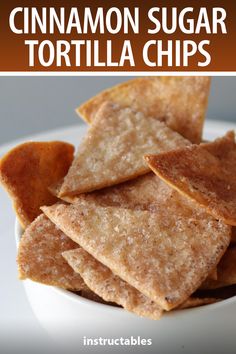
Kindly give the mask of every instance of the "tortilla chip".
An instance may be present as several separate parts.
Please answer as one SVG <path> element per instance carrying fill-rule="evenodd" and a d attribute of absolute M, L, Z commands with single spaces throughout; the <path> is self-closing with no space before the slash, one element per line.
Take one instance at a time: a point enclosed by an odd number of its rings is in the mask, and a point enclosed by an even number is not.
<path fill-rule="evenodd" d="M 177 133 L 172 131 L 163 123 L 150 117 L 148 124 L 146 118 L 142 113 L 133 111 L 129 108 L 121 108 L 117 105 L 106 102 L 101 107 L 94 121 L 80 147 L 69 171 L 65 178 L 60 191 L 60 196 L 70 195 L 74 195 L 121 183 L 147 173 L 150 169 L 143 158 L 144 153 L 160 152 L 167 151 L 177 147 L 181 147 L 191 144 Z"/>
<path fill-rule="evenodd" d="M 189 147 L 156 155 L 147 156 L 146 159 L 151 169 L 162 179 L 180 192 L 197 202 L 216 218 L 222 220 L 227 224 L 236 226 L 236 146 L 233 132 L 229 132 L 228 134 L 212 143 L 197 145 L 193 145 Z"/>
<path fill-rule="evenodd" d="M 62 254 L 72 268 L 81 276 L 88 287 L 100 297 L 109 302 L 114 302 L 122 306 L 127 310 L 143 317 L 147 317 L 155 320 L 160 318 L 163 311 L 160 307 L 144 295 L 117 276 L 112 273 L 111 270 L 102 264 L 81 248 L 70 251 L 67 251 Z"/>
<path fill-rule="evenodd" d="M 233 247 L 229 247 L 224 255 L 221 260 L 217 268 L 217 271 L 218 275 L 217 280 L 209 279 L 208 279 L 202 284 L 201 289 L 213 289 L 227 286 L 236 284 L 236 248 L 234 245 Z"/>
<path fill-rule="evenodd" d="M 127 182 L 87 194 L 81 195 L 78 197 L 63 197 L 68 203 L 74 203 L 78 200 L 85 199 L 97 203 L 101 206 L 114 206 L 131 209 L 142 210 L 147 210 L 151 212 L 157 212 L 165 207 L 169 213 L 169 217 L 176 218 L 179 216 L 182 218 L 186 218 L 186 222 L 193 214 L 198 218 L 207 221 L 212 219 L 201 208 L 189 199 L 187 199 L 164 182 L 152 172 L 150 173 Z M 208 275 L 207 279 L 217 279 L 217 267 Z M 56 188 L 54 192 L 56 196 Z M 177 220 L 173 220 L 174 223 Z"/>
<path fill-rule="evenodd" d="M 28 225 L 41 213 L 40 206 L 53 204 L 58 200 L 49 192 L 48 187 L 66 175 L 73 159 L 74 147 L 66 142 L 54 142 L 30 142 L 22 144 L 14 148 L 1 159 L 0 164 L 0 180 L 12 198 L 17 215 L 22 226 L 24 228 Z"/>
<path fill-rule="evenodd" d="M 173 222 L 175 224 L 177 217 L 186 218 L 186 224 L 189 218 L 193 216 L 200 220 L 205 220 L 207 221 L 212 219 L 205 212 L 192 201 L 187 199 L 164 182 L 152 172 L 150 173 L 127 182 L 87 194 L 81 195 L 78 197 L 63 197 L 67 202 L 74 203 L 78 200 L 85 199 L 97 203 L 101 206 L 114 206 L 131 209 L 142 210 L 147 210 L 151 212 L 162 212 L 164 207 L 168 211 L 170 217 L 174 218 Z M 217 279 L 217 267 L 208 275 L 207 279 Z M 167 217 L 164 213 L 162 216 Z"/>
<path fill-rule="evenodd" d="M 100 93 L 82 105 L 77 109 L 77 113 L 86 121 L 90 123 L 92 122 L 100 105 L 105 101 L 111 101 L 118 104 L 123 107 L 130 107 L 137 111 L 141 112 L 147 117 L 152 116 L 166 123 L 172 129 L 178 132 L 193 143 L 200 143 L 205 115 L 207 106 L 210 84 L 210 78 L 196 76 L 186 77 L 149 77 L 139 78 L 125 82 Z"/>
<path fill-rule="evenodd" d="M 70 249 L 78 248 L 78 245 L 69 238 L 52 223 L 46 216 L 42 214 L 29 226 L 27 228 L 20 241 L 17 260 L 18 264 L 19 278 L 23 280 L 27 278 L 44 284 L 56 286 L 71 290 L 76 290 L 87 289 L 81 277 L 73 271 L 71 267 L 67 263 L 62 256 L 61 253 Z"/>
<path fill-rule="evenodd" d="M 87 194 L 81 195 L 78 197 L 65 197 L 67 202 L 74 203 L 78 200 L 85 199 L 97 203 L 101 206 L 114 206 L 131 209 L 142 210 L 147 210 L 154 213 L 163 210 L 163 206 L 169 213 L 169 217 L 176 218 L 173 222 L 174 223 L 178 217 L 186 218 L 186 224 L 189 218 L 194 214 L 194 217 L 207 221 L 212 219 L 203 210 L 190 200 L 187 199 L 170 187 L 159 178 L 154 173 L 150 172 L 150 173 L 135 179 L 131 181 L 125 182 L 116 186 L 110 187 Z M 217 279 L 217 267 L 208 275 L 207 279 Z"/>
<path fill-rule="evenodd" d="M 187 219 L 180 216 L 183 211 L 179 210 L 179 215 L 172 215 L 165 204 L 157 212 L 153 213 L 146 211 L 123 209 L 119 207 L 102 207 L 91 201 L 82 200 L 70 205 L 57 205 L 42 208 L 45 214 L 72 239 L 99 261 L 108 267 L 117 275 L 155 302 L 165 310 L 170 310 L 183 302 L 196 290 L 211 271 L 215 268 L 230 242 L 231 233 L 229 227 L 213 219 L 200 219 L 194 216 L 192 209 L 188 210 L 192 217 Z"/>
<path fill-rule="evenodd" d="M 221 301 L 221 299 L 213 298 L 199 298 L 191 297 L 182 304 L 176 309 L 185 309 L 197 307 L 205 305 L 213 304 L 214 303 Z"/>

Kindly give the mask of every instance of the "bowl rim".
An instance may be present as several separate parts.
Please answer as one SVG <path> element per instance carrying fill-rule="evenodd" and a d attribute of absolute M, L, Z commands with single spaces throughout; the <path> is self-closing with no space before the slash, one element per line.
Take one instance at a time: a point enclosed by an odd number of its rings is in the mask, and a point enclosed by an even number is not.
<path fill-rule="evenodd" d="M 99 308 L 102 310 L 106 310 L 110 312 L 118 312 L 120 313 L 126 311 L 121 307 L 117 307 L 107 304 L 100 303 L 89 299 L 85 298 L 78 294 L 76 294 L 71 291 L 54 286 L 49 287 L 56 293 L 65 297 L 69 300 L 81 304 L 79 305 L 84 305 Z M 232 303 L 236 303 L 236 295 L 227 299 L 223 299 L 215 303 L 198 306 L 198 307 L 182 309 L 175 309 L 175 311 L 165 311 L 164 314 L 165 317 L 170 317 L 174 315 L 186 313 L 196 313 L 209 311 L 213 311 L 231 304 Z M 20 240 L 24 232 L 22 227 L 16 217 L 14 226 L 16 246 L 18 250 Z M 37 284 L 41 285 L 48 286 L 40 283 Z M 136 315 L 130 312 L 129 314 Z"/>

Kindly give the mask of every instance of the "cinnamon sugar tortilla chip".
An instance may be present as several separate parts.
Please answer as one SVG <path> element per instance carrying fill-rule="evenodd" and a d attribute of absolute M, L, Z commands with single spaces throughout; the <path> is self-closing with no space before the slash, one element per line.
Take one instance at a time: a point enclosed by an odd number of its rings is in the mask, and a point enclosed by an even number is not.
<path fill-rule="evenodd" d="M 78 197 L 69 197 L 65 198 L 67 202 L 74 203 L 78 200 L 85 199 L 97 203 L 101 206 L 114 206 L 131 209 L 142 210 L 147 210 L 151 212 L 163 213 L 162 217 L 166 218 L 172 215 L 174 224 L 178 217 L 185 218 L 187 224 L 187 219 L 193 216 L 199 220 L 204 219 L 207 223 L 212 218 L 208 215 L 199 207 L 193 202 L 183 196 L 165 183 L 158 177 L 154 173 L 150 172 L 150 173 L 127 182 L 87 194 L 81 195 Z M 209 279 L 217 279 L 217 267 L 208 276 Z"/>
<path fill-rule="evenodd" d="M 101 206 L 114 206 L 131 209 L 144 210 L 148 210 L 154 213 L 158 211 L 164 210 L 164 206 L 169 214 L 176 217 L 180 216 L 187 219 L 193 215 L 197 218 L 206 220 L 207 223 L 212 218 L 193 202 L 183 196 L 165 183 L 158 177 L 154 173 L 150 172 L 150 173 L 127 182 L 87 194 L 81 195 L 78 197 L 63 197 L 68 203 L 74 203 L 78 200 L 85 199 L 97 203 Z M 209 279 L 217 280 L 217 267 L 208 276 Z M 163 217 L 167 217 L 167 215 L 163 213 Z"/>
<path fill-rule="evenodd" d="M 199 298 L 191 297 L 182 304 L 176 309 L 185 309 L 197 307 L 205 305 L 213 304 L 214 303 L 221 301 L 221 299 L 213 298 Z"/>
<path fill-rule="evenodd" d="M 155 319 L 159 319 L 163 311 L 160 307 L 144 295 L 117 276 L 112 273 L 111 270 L 102 264 L 81 248 L 74 250 L 63 252 L 63 256 L 74 270 L 76 272 L 82 277 L 88 287 L 99 296 L 108 302 L 113 302 L 123 306 L 127 310 L 135 313 L 140 316 Z"/>
<path fill-rule="evenodd" d="M 236 225 L 236 146 L 233 132 L 230 132 L 223 137 L 211 143 L 190 146 L 186 148 L 168 152 L 157 155 L 152 155 L 145 157 L 151 169 L 162 179 L 180 192 L 194 200 L 216 218 L 221 220 L 230 225 Z"/>
<path fill-rule="evenodd" d="M 19 246 L 17 259 L 19 275 L 20 279 L 25 279 L 27 278 L 44 284 L 57 286 L 65 289 L 76 290 L 87 289 L 81 277 L 76 273 L 72 269 L 67 263 L 62 256 L 61 253 L 70 249 L 78 248 L 78 245 L 69 238 L 52 223 L 46 216 L 42 214 L 29 226 L 27 228 L 21 239 Z"/>
<path fill-rule="evenodd" d="M 212 219 L 200 219 L 189 209 L 190 218 L 181 217 L 181 208 L 178 215 L 171 215 L 165 204 L 154 213 L 146 211 L 123 209 L 119 207 L 101 207 L 92 201 L 80 200 L 74 204 L 68 205 L 57 205 L 42 208 L 45 214 L 62 230 L 73 240 L 98 260 L 109 268 L 117 275 L 155 302 L 165 310 L 169 310 L 181 304 L 196 290 L 207 276 L 216 266 L 226 249 L 230 241 L 230 228 L 222 223 Z"/>
<path fill-rule="evenodd" d="M 203 289 L 213 289 L 227 286 L 236 284 L 236 247 L 234 246 L 233 246 L 228 248 L 226 252 L 222 258 L 217 268 L 217 271 L 218 275 L 217 280 L 209 279 L 206 280 L 201 287 Z"/>
<path fill-rule="evenodd" d="M 77 197 L 66 198 L 68 202 L 74 203 L 78 200 L 85 199 L 97 203 L 101 206 L 115 206 L 125 208 L 140 210 L 148 210 L 151 212 L 158 212 L 166 210 L 170 215 L 183 218 L 186 218 L 186 220 L 194 215 L 197 219 L 205 219 L 207 223 L 211 218 L 203 210 L 190 200 L 187 199 L 170 187 L 159 178 L 154 173 L 150 172 L 150 173 L 135 179 L 131 181 L 125 182 L 116 186 L 110 187 Z M 207 279 L 217 279 L 217 267 L 208 275 Z M 162 217 L 168 217 L 165 213 Z"/>
<path fill-rule="evenodd" d="M 147 117 L 152 116 L 166 123 L 172 129 L 178 132 L 186 138 L 195 143 L 200 143 L 201 139 L 202 131 L 209 93 L 210 82 L 210 78 L 195 76 L 189 77 L 149 77 L 139 78 L 125 82 L 100 93 L 86 102 L 77 109 L 77 113 L 86 121 L 90 123 L 92 122 L 100 105 L 105 101 L 111 101 L 118 104 L 123 107 L 130 107 L 143 113 Z"/>
<path fill-rule="evenodd" d="M 32 222 L 40 213 L 40 206 L 45 205 L 50 205 L 55 203 L 57 199 L 49 192 L 48 187 L 66 175 L 73 158 L 74 147 L 67 143 L 53 141 L 55 142 L 30 142 L 19 145 L 6 154 L 0 161 L 0 180 L 5 188 L 12 198 L 17 215 L 21 224 L 24 228 Z"/>
<path fill-rule="evenodd" d="M 59 196 L 72 195 L 80 194 L 86 192 L 117 184 L 144 174 L 150 171 L 150 169 L 142 157 L 146 153 L 163 152 L 177 147 L 181 147 L 191 144 L 187 140 L 177 133 L 171 130 L 163 123 L 151 118 L 147 121 L 143 113 L 136 112 L 129 108 L 121 108 L 117 105 L 107 102 L 102 105 L 85 138 L 79 148 L 76 156 L 62 185 Z"/>

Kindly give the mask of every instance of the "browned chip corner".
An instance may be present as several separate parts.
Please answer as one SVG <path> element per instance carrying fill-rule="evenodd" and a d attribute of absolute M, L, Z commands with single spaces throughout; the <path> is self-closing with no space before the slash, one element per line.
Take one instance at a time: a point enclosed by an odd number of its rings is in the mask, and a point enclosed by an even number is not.
<path fill-rule="evenodd" d="M 50 193 L 48 189 L 51 185 L 55 183 L 60 179 L 65 176 L 70 166 L 73 159 L 74 147 L 70 144 L 63 142 L 55 141 L 53 142 L 27 142 L 16 147 L 6 154 L 0 161 L 0 180 L 3 185 L 12 198 L 15 209 L 20 222 L 24 228 L 32 222 L 40 213 L 40 206 L 45 205 L 50 205 L 55 203 L 57 198 Z"/>
<path fill-rule="evenodd" d="M 143 113 L 134 111 L 130 108 L 123 108 L 116 104 L 105 102 L 100 108 L 94 121 L 79 148 L 76 156 L 62 185 L 59 196 L 61 197 L 77 195 L 117 184 L 134 178 L 149 172 L 150 169 L 142 158 L 145 153 L 156 153 L 166 151 L 178 147 L 189 145 L 189 141 L 170 129 L 163 123 L 151 117 L 147 123 L 146 117 Z"/>

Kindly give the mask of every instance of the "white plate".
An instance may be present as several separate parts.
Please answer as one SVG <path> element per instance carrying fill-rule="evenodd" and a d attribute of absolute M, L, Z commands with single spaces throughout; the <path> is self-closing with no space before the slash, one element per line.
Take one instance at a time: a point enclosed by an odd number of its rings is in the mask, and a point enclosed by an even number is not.
<path fill-rule="evenodd" d="M 173 312 L 166 315 L 159 321 L 152 321 L 140 318 L 121 309 L 94 303 L 64 291 L 34 283 L 26 280 L 25 285 L 28 298 L 35 315 L 42 326 L 53 337 L 70 347 L 81 349 L 85 352 L 83 345 L 83 336 L 113 338 L 122 336 L 126 338 L 132 336 L 152 339 L 152 346 L 139 348 L 141 352 L 169 353 L 178 353 L 221 352 L 230 353 L 235 344 L 235 335 L 236 317 L 234 313 L 236 309 L 236 299 L 232 298 L 216 304 L 189 310 Z M 30 140 L 62 140 L 70 142 L 77 146 L 86 130 L 86 125 L 80 125 L 42 134 L 29 138 L 21 139 L 21 141 Z M 204 134 L 204 139 L 212 139 L 223 134 L 230 129 L 236 129 L 236 125 L 227 123 L 207 122 Z M 4 152 L 17 142 L 1 148 L 0 154 Z M 8 206 L 9 203 L 4 195 L 1 204 L 5 201 Z M 19 228 L 16 234 L 19 238 Z M 13 227 L 9 223 L 6 227 Z M 11 221 L 14 214 L 11 212 Z M 138 352 L 138 346 L 134 351 Z"/>

